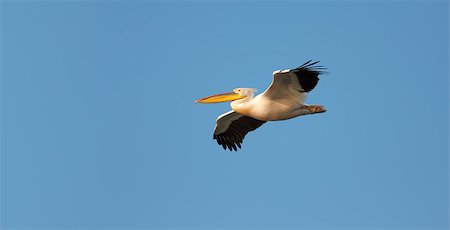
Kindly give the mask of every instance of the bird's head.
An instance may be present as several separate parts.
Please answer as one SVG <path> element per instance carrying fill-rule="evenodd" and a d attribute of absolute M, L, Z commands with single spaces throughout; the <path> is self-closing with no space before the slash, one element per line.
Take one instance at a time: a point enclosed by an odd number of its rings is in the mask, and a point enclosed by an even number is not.
<path fill-rule="evenodd" d="M 252 88 L 237 88 L 233 90 L 233 92 L 240 95 L 244 97 L 253 97 L 255 92 L 256 92 L 256 89 Z"/>
<path fill-rule="evenodd" d="M 194 102 L 199 103 L 217 103 L 222 102 L 233 101 L 242 99 L 247 98 L 253 98 L 254 92 L 256 92 L 256 89 L 250 88 L 237 88 L 233 90 L 233 91 L 225 93 L 217 94 L 199 99 Z"/>

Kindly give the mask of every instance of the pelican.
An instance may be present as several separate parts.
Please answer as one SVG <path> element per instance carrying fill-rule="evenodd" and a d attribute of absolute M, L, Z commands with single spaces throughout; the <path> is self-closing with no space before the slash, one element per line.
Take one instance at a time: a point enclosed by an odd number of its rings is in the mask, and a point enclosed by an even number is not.
<path fill-rule="evenodd" d="M 325 73 L 325 67 L 316 65 L 319 61 L 313 62 L 310 60 L 296 69 L 278 70 L 273 72 L 273 80 L 270 86 L 261 94 L 254 97 L 256 89 L 250 88 L 237 88 L 230 92 L 217 94 L 199 99 L 194 102 L 199 103 L 216 103 L 230 101 L 232 110 L 221 115 L 217 119 L 213 137 L 226 151 L 227 147 L 230 151 L 239 149 L 247 133 L 255 130 L 268 121 L 274 121 L 285 120 L 305 115 L 327 112 L 323 105 L 306 105 L 305 101 L 307 93 L 314 89 L 319 80 L 319 76 Z"/>

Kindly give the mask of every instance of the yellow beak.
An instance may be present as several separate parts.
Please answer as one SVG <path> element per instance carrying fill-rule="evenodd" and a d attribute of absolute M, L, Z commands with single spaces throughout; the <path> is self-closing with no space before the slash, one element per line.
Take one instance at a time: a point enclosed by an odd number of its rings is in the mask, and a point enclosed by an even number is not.
<path fill-rule="evenodd" d="M 197 103 L 217 103 L 221 102 L 232 101 L 244 98 L 246 97 L 241 95 L 234 92 L 228 92 L 226 93 L 216 94 L 214 95 L 202 98 L 195 101 Z"/>

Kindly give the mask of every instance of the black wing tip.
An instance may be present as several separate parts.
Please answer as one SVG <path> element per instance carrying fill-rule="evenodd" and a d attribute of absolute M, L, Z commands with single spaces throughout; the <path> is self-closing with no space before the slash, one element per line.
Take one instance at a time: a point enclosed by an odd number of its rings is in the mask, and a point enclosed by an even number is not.
<path fill-rule="evenodd" d="M 213 139 L 215 139 L 216 140 L 218 144 L 222 146 L 224 150 L 236 151 L 241 148 L 241 146 L 242 140 L 236 140 L 232 138 L 222 135 L 218 134 L 220 135 L 213 135 Z"/>
<path fill-rule="evenodd" d="M 227 130 L 218 133 L 216 128 L 213 134 L 213 139 L 217 140 L 217 143 L 222 146 L 225 150 L 228 149 L 231 151 L 236 151 L 241 148 L 244 139 L 247 133 L 253 131 L 259 127 L 267 121 L 258 120 L 254 118 L 245 116 L 242 116 L 235 120 L 231 123 Z"/>
<path fill-rule="evenodd" d="M 292 70 L 291 70 L 297 77 L 300 85 L 303 90 L 300 92 L 309 92 L 314 89 L 317 84 L 319 80 L 319 76 L 323 74 L 327 74 L 329 72 L 327 72 L 325 67 L 321 65 L 316 65 L 321 61 L 317 61 L 309 60 L 300 66 Z"/>
<path fill-rule="evenodd" d="M 321 75 L 328 74 L 329 73 L 325 67 L 321 65 L 315 65 L 321 62 L 319 61 L 308 60 L 308 61 L 303 64 L 300 66 L 292 70 L 297 71 L 307 71 L 313 73 L 318 73 L 316 74 Z"/>

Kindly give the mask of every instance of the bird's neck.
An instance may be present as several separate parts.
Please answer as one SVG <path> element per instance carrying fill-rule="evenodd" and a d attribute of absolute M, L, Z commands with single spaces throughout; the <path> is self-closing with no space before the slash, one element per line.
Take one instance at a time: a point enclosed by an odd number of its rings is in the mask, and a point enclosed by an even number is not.
<path fill-rule="evenodd" d="M 236 112 L 244 115 L 248 115 L 252 105 L 251 102 L 253 98 L 253 96 L 249 97 L 247 97 L 243 99 L 237 100 L 234 101 L 230 103 L 232 109 Z"/>

